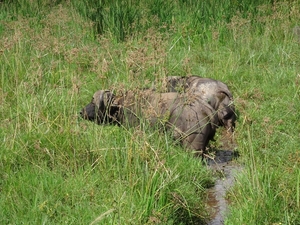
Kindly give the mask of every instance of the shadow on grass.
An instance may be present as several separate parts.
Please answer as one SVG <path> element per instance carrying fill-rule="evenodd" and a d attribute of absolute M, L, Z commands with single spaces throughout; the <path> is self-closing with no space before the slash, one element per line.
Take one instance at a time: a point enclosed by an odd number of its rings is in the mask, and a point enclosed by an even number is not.
<path fill-rule="evenodd" d="M 184 225 L 182 224 L 189 225 L 206 225 L 207 223 L 204 219 L 198 216 L 191 215 L 191 212 L 184 208 L 178 208 L 174 214 L 174 225 Z"/>

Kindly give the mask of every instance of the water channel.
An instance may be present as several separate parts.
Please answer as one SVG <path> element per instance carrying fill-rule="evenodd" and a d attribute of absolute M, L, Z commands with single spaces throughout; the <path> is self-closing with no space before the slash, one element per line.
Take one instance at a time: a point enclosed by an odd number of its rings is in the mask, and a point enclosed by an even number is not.
<path fill-rule="evenodd" d="M 206 203 L 208 210 L 210 214 L 210 218 L 207 222 L 207 225 L 224 225 L 224 220 L 229 209 L 228 208 L 229 202 L 226 196 L 228 190 L 234 185 L 235 181 L 235 176 L 242 168 L 234 159 L 238 157 L 238 153 L 232 149 L 235 149 L 235 144 L 227 142 L 223 147 L 231 150 L 216 150 L 213 158 L 207 158 L 207 165 L 213 172 L 217 178 L 213 187 L 208 190 Z"/>

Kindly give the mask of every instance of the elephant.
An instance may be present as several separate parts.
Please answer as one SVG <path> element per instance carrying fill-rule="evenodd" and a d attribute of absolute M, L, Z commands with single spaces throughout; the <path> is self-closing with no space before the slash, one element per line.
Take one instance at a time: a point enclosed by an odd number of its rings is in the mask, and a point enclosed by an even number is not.
<path fill-rule="evenodd" d="M 235 108 L 233 100 L 233 96 L 226 84 L 220 81 L 208 78 L 204 78 L 194 75 L 192 76 L 183 77 L 179 76 L 171 76 L 167 77 L 166 88 L 168 92 L 179 92 L 188 93 L 188 95 L 196 95 L 200 97 L 204 101 L 210 105 L 213 109 L 217 111 L 219 120 L 224 127 L 228 130 L 232 132 L 234 131 L 236 119 L 236 115 Z"/>
<path fill-rule="evenodd" d="M 185 93 L 172 92 L 164 93 L 158 93 L 152 90 L 147 90 L 127 91 L 119 96 L 114 95 L 110 90 L 99 90 L 94 94 L 91 102 L 81 110 L 80 114 L 82 118 L 93 121 L 99 124 L 117 124 L 121 126 L 136 126 L 143 120 L 147 121 L 152 126 L 163 124 L 171 133 L 174 139 L 179 141 L 185 147 L 194 151 L 196 156 L 202 156 L 210 140 L 213 140 L 216 130 L 220 124 L 216 110 L 209 104 L 197 95 Z"/>

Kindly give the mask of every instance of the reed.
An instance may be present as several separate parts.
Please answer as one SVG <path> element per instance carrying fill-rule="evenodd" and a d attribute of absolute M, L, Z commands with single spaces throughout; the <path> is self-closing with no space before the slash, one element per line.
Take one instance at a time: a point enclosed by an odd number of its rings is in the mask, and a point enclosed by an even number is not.
<path fill-rule="evenodd" d="M 220 80 L 227 83 L 234 95 L 239 116 L 235 137 L 240 155 L 239 162 L 244 168 L 236 179 L 236 186 L 227 194 L 232 202 L 226 224 L 300 224 L 299 205 L 299 103 L 299 36 L 296 32 L 300 17 L 298 1 L 218 1 L 193 1 L 189 0 L 117 1 L 1 1 L 0 6 L 0 118 L 1 122 L 0 137 L 0 224 L 201 224 L 208 218 L 204 202 L 206 189 L 213 185 L 214 177 L 202 162 L 174 143 L 167 133 L 160 133 L 144 124 L 132 129 L 113 126 L 101 126 L 79 119 L 78 112 L 91 99 L 92 93 L 99 89 L 110 89 L 116 92 L 121 92 L 127 89 L 151 87 L 154 83 L 169 75 L 195 74 Z M 221 130 L 216 136 L 217 142 L 211 145 L 220 148 Z"/>

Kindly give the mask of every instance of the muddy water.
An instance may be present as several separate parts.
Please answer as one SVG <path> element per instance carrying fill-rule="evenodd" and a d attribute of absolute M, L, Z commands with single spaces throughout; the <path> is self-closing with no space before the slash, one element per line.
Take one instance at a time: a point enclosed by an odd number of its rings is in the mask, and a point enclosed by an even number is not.
<path fill-rule="evenodd" d="M 214 186 L 208 190 L 207 197 L 207 203 L 208 209 L 210 213 L 210 219 L 207 223 L 207 225 L 224 225 L 224 219 L 228 210 L 228 206 L 229 202 L 226 198 L 226 194 L 229 189 L 234 185 L 236 172 L 240 170 L 240 167 L 231 160 L 236 157 L 236 154 L 232 151 L 221 150 L 216 152 L 215 160 L 209 159 L 208 162 L 209 166 L 214 172 L 218 178 L 217 179 Z"/>
<path fill-rule="evenodd" d="M 235 162 L 234 163 L 234 159 L 238 157 L 238 153 L 232 150 L 217 150 L 213 158 L 207 158 L 207 164 L 214 173 L 217 178 L 213 187 L 208 190 L 206 203 L 210 214 L 210 218 L 207 222 L 207 225 L 223 225 L 225 217 L 228 212 L 228 205 L 229 203 L 226 197 L 227 191 L 234 185 L 236 173 L 240 171 L 242 167 Z M 230 149 L 234 149 L 235 145 L 234 143 L 227 143 L 223 147 Z"/>

